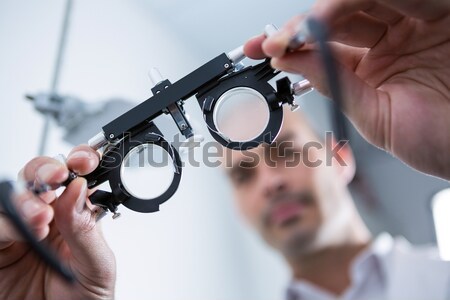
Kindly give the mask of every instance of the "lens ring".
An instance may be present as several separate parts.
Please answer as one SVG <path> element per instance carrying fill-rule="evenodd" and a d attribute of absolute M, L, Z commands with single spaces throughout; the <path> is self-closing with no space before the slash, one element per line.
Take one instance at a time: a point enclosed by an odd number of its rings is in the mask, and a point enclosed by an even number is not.
<path fill-rule="evenodd" d="M 130 209 L 137 212 L 147 213 L 159 211 L 159 206 L 171 198 L 177 190 L 181 179 L 182 171 L 182 165 L 180 157 L 176 149 L 168 142 L 164 138 L 162 134 L 156 126 L 152 124 L 150 128 L 127 137 L 119 146 L 117 149 L 112 150 L 110 155 L 111 161 L 109 166 L 113 166 L 111 172 L 106 175 L 110 185 L 113 197 L 110 201 L 116 205 L 121 204 Z M 122 180 L 121 175 L 121 165 L 117 166 L 118 163 L 122 164 L 128 153 L 140 145 L 148 143 L 161 148 L 168 153 L 173 162 L 173 179 L 169 187 L 162 194 L 155 198 L 149 199 L 143 199 L 129 193 Z M 148 188 L 152 188 L 153 181 L 147 184 Z"/>
<path fill-rule="evenodd" d="M 278 99 L 277 92 L 269 82 L 269 80 L 276 76 L 280 72 L 271 68 L 269 59 L 257 65 L 250 66 L 221 78 L 216 84 L 206 86 L 197 93 L 196 97 L 203 113 L 204 120 L 212 137 L 223 146 L 235 150 L 248 150 L 256 147 L 262 143 L 271 144 L 278 134 L 281 128 L 283 117 L 282 103 Z M 269 110 L 269 119 L 266 127 L 259 136 L 245 142 L 238 142 L 230 140 L 230 137 L 224 137 L 223 131 L 221 134 L 216 127 L 217 121 L 217 112 L 214 116 L 214 109 L 217 104 L 219 99 L 229 91 L 236 88 L 247 88 L 260 94 L 265 101 L 265 105 Z M 251 121 L 248 117 L 244 122 L 245 126 Z"/>
<path fill-rule="evenodd" d="M 260 135 L 252 140 L 245 142 L 241 142 L 231 141 L 219 133 L 214 122 L 214 118 L 213 113 L 215 105 L 220 96 L 214 97 L 214 91 L 203 97 L 201 102 L 204 120 L 212 137 L 223 146 L 233 150 L 241 150 L 239 151 L 249 150 L 256 147 L 262 143 L 270 144 L 275 140 L 279 133 L 283 122 L 283 110 L 281 106 L 276 108 L 272 107 L 270 109 L 270 117 L 266 128 Z M 231 87 L 234 88 L 239 87 L 242 85 Z M 217 95 L 225 94 L 223 92 Z"/>
<path fill-rule="evenodd" d="M 254 89 L 247 87 L 239 86 L 226 91 L 219 98 L 214 105 L 213 114 L 213 121 L 217 133 L 230 142 L 246 142 L 254 140 L 263 133 L 270 121 L 270 110 L 267 101 L 261 93 Z M 250 118 L 249 114 L 250 112 L 253 116 L 256 112 L 257 118 Z M 243 131 L 244 124 L 246 125 Z"/>
<path fill-rule="evenodd" d="M 123 186 L 130 195 L 143 200 L 149 200 L 154 199 L 163 194 L 170 187 L 175 175 L 174 162 L 169 152 L 159 145 L 152 143 L 144 143 L 130 149 L 124 158 L 120 167 L 120 177 Z M 153 186 L 150 189 L 148 185 L 150 181 Z"/>

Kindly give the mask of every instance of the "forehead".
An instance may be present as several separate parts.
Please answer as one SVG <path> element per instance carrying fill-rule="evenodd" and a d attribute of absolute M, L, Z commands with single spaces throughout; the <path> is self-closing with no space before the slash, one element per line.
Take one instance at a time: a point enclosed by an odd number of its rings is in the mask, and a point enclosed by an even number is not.
<path fill-rule="evenodd" d="M 282 127 L 276 141 L 279 145 L 285 142 L 293 141 L 295 145 L 300 147 L 310 140 L 318 141 L 312 129 L 302 114 L 298 112 L 292 112 L 285 109 Z M 226 166 L 235 166 L 245 159 L 249 159 L 249 157 L 245 152 L 249 152 L 254 153 L 259 156 L 262 156 L 266 146 L 260 146 L 244 152 L 233 150 L 226 148 L 225 155 Z"/>

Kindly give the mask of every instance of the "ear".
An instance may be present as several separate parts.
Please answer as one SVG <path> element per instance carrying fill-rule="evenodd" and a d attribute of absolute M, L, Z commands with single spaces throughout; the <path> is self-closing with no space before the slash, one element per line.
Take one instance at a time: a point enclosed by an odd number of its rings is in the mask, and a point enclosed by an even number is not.
<path fill-rule="evenodd" d="M 339 145 L 333 137 L 331 140 L 332 149 L 337 149 L 335 156 L 339 159 L 332 159 L 332 164 L 336 169 L 338 173 L 346 184 L 349 184 L 353 179 L 355 175 L 356 170 L 356 166 L 355 161 L 352 150 L 349 144 L 347 143 L 343 145 Z"/>

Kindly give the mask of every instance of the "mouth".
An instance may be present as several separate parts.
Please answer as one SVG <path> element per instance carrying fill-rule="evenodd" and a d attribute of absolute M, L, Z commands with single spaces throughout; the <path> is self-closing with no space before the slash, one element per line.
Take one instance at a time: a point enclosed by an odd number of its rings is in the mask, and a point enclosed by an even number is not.
<path fill-rule="evenodd" d="M 302 203 L 294 202 L 288 202 L 284 203 L 277 204 L 271 211 L 270 216 L 270 223 L 273 225 L 282 227 L 287 226 L 299 220 L 300 219 L 305 207 Z"/>

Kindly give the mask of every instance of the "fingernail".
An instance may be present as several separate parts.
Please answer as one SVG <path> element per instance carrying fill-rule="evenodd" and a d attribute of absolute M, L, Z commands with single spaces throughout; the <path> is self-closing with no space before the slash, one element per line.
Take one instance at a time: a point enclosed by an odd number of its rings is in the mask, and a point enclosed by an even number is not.
<path fill-rule="evenodd" d="M 37 202 L 36 200 L 32 199 L 26 199 L 22 205 L 22 212 L 26 219 L 27 218 L 31 218 L 38 214 L 41 210 L 42 209 L 42 205 Z"/>
<path fill-rule="evenodd" d="M 90 158 L 91 156 L 92 155 L 88 152 L 84 151 L 78 151 L 71 153 L 68 157 L 67 159 L 69 160 L 71 159 L 86 158 Z"/>
<path fill-rule="evenodd" d="M 86 180 L 82 179 L 82 185 L 80 189 L 80 193 L 77 200 L 76 205 L 76 209 L 78 213 L 82 213 L 85 207 L 86 200 L 87 184 Z"/>
<path fill-rule="evenodd" d="M 43 164 L 36 172 L 36 176 L 38 181 L 42 183 L 48 183 L 50 179 L 54 176 L 56 171 L 59 170 L 60 166 L 53 164 Z"/>

